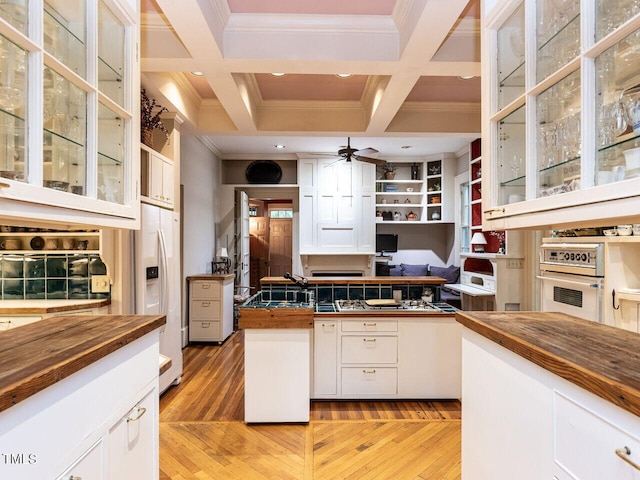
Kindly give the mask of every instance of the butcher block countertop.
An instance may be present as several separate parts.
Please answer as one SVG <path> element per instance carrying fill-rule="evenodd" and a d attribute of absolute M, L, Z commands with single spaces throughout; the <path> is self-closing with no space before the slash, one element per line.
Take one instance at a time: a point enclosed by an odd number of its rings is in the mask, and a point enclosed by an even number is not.
<path fill-rule="evenodd" d="M 238 308 L 238 329 L 313 329 L 314 308 Z"/>
<path fill-rule="evenodd" d="M 421 285 L 430 284 L 437 285 L 446 283 L 446 279 L 436 276 L 355 276 L 353 277 L 306 277 L 309 283 L 313 285 L 322 285 L 341 284 L 345 285 L 354 284 L 360 285 L 367 284 L 396 284 L 409 285 L 414 284 Z M 260 281 L 262 285 L 267 284 L 277 284 L 294 285 L 291 281 L 282 277 L 263 277 Z"/>
<path fill-rule="evenodd" d="M 72 312 L 75 310 L 92 309 L 110 305 L 111 299 L 102 299 L 100 300 L 6 300 L 0 301 L 0 315 L 37 314 L 46 314 L 62 312 Z"/>
<path fill-rule="evenodd" d="M 584 320 L 565 314 L 546 312 L 470 312 L 458 311 L 456 315 L 457 322 L 549 371 L 602 398 L 640 417 L 640 334 Z"/>
<path fill-rule="evenodd" d="M 0 332 L 0 411 L 3 411 L 95 362 L 165 324 L 167 318 L 163 315 L 66 315 L 53 317 L 28 325 Z"/>
<path fill-rule="evenodd" d="M 235 274 L 197 274 L 195 275 L 191 275 L 186 277 L 188 281 L 207 280 L 226 280 L 230 279 L 235 278 Z"/>

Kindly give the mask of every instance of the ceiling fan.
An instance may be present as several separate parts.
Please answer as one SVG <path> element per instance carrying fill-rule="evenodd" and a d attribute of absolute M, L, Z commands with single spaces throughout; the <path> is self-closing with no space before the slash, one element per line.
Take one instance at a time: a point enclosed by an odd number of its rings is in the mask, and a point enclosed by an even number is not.
<path fill-rule="evenodd" d="M 370 155 L 376 155 L 378 152 L 378 150 L 372 148 L 368 148 L 360 150 L 350 147 L 350 137 L 348 137 L 348 143 L 346 147 L 338 150 L 338 154 L 340 157 L 348 162 L 352 161 L 352 159 L 360 161 L 374 164 L 379 166 L 388 163 L 384 160 L 371 157 Z"/>

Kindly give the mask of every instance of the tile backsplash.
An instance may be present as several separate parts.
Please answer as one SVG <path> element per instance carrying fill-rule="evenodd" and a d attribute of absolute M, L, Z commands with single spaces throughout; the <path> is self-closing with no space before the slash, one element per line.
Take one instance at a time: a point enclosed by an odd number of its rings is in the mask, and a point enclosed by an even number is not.
<path fill-rule="evenodd" d="M 91 275 L 106 275 L 108 270 L 98 254 L 57 254 L 39 253 L 37 254 L 0 254 L 0 291 L 2 300 L 47 299 L 105 299 L 110 297 L 110 293 L 91 293 Z"/>

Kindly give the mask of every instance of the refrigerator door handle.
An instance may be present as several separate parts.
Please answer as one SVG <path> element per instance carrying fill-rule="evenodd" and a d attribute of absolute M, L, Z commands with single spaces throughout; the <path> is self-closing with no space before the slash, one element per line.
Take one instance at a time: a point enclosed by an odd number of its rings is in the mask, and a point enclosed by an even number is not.
<path fill-rule="evenodd" d="M 168 313 L 167 305 L 168 301 L 167 296 L 168 268 L 167 259 L 166 244 L 163 231 L 158 229 L 158 234 L 160 250 L 160 257 L 162 271 L 161 278 L 161 303 L 160 305 L 161 309 L 161 313 L 167 315 Z"/>

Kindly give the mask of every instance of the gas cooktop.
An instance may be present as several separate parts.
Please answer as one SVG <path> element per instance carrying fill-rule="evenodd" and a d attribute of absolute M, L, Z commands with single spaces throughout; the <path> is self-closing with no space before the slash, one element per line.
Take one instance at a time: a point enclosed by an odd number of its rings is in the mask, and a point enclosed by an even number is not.
<path fill-rule="evenodd" d="M 425 302 L 421 300 L 404 300 L 395 302 L 391 300 L 387 302 L 380 302 L 360 300 L 338 300 L 335 302 L 338 312 L 354 312 L 389 311 L 387 312 L 402 311 L 404 312 L 413 311 L 424 313 L 452 313 L 457 310 L 448 304 L 440 302 Z"/>

